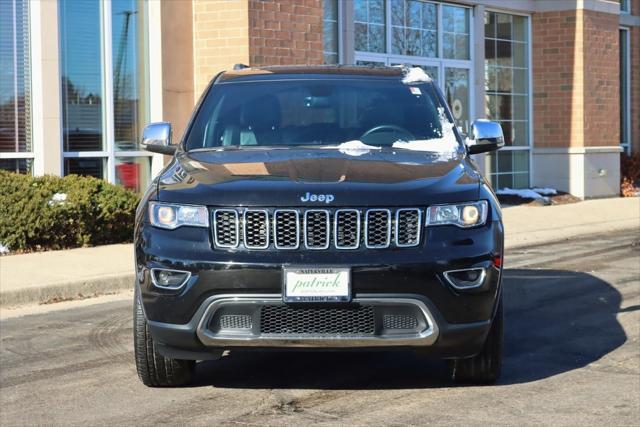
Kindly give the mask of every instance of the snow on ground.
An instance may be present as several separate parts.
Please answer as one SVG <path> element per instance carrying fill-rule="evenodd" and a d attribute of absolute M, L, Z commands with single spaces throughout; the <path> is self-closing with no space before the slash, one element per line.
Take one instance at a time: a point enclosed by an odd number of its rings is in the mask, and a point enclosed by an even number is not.
<path fill-rule="evenodd" d="M 557 194 L 557 190 L 552 188 L 540 188 L 536 187 L 532 190 L 539 194 L 546 196 L 551 195 L 555 195 Z"/>
<path fill-rule="evenodd" d="M 424 82 L 428 83 L 432 81 L 431 77 L 420 67 L 413 67 L 407 70 L 402 81 L 404 84 L 408 84 Z"/>
<path fill-rule="evenodd" d="M 541 199 L 545 196 L 554 195 L 558 193 L 555 189 L 547 188 L 518 189 L 512 189 L 507 187 L 496 191 L 496 195 L 511 195 L 516 196 L 527 199 Z"/>

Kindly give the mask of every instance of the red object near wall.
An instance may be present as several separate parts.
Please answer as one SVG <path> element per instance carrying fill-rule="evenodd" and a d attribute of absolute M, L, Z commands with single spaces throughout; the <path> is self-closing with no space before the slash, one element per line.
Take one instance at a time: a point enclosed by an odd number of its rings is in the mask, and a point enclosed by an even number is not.
<path fill-rule="evenodd" d="M 123 187 L 139 192 L 139 187 L 140 165 L 136 163 L 123 163 L 116 166 L 116 172 L 119 182 Z"/>

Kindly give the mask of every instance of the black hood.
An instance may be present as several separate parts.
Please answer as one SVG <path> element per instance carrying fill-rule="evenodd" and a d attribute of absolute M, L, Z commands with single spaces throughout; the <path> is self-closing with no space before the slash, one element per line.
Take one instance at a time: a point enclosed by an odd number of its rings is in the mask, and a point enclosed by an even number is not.
<path fill-rule="evenodd" d="M 462 152 L 445 154 L 393 149 L 376 150 L 345 153 L 335 149 L 274 148 L 266 149 L 252 148 L 248 149 L 212 150 L 177 154 L 158 179 L 159 201 L 214 206 L 259 206 L 270 207 L 293 206 L 404 206 L 476 200 L 479 193 L 480 176 Z M 307 195 L 332 195 L 332 202 L 309 200 Z"/>

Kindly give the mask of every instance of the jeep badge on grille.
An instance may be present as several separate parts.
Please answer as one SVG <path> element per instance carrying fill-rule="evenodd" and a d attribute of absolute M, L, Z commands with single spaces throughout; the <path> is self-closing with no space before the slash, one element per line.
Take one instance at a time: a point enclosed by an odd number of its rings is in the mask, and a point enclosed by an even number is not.
<path fill-rule="evenodd" d="M 333 202 L 335 198 L 333 194 L 313 194 L 308 192 L 303 196 L 299 199 L 303 202 L 324 202 L 327 204 L 329 204 Z"/>

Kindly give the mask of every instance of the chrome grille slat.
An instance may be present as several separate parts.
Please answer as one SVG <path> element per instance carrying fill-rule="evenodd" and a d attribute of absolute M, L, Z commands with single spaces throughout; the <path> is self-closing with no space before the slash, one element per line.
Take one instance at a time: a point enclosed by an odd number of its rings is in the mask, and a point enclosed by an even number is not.
<path fill-rule="evenodd" d="M 421 208 L 349 208 L 329 209 L 307 208 L 221 208 L 212 210 L 212 231 L 215 248 L 227 249 L 266 250 L 272 248 L 279 250 L 324 250 L 335 249 L 340 250 L 375 249 L 416 247 L 421 243 L 423 226 Z"/>
<path fill-rule="evenodd" d="M 299 214 L 297 210 L 289 209 L 280 209 L 274 211 L 273 218 L 273 224 L 274 244 L 276 249 L 282 249 L 291 250 L 299 248 L 300 238 L 300 225 Z"/>
<path fill-rule="evenodd" d="M 304 236 L 305 248 L 313 250 L 321 250 L 328 249 L 330 245 L 330 232 L 331 228 L 330 223 L 330 213 L 326 210 L 319 210 L 311 209 L 304 212 Z"/>
<path fill-rule="evenodd" d="M 365 225 L 364 229 L 365 243 L 365 247 L 372 249 L 386 248 L 390 246 L 391 240 L 391 228 L 392 219 L 390 210 L 386 209 L 371 209 L 365 212 Z"/>
<path fill-rule="evenodd" d="M 396 210 L 395 227 L 395 244 L 399 247 L 410 247 L 417 246 L 420 242 L 422 226 L 422 213 L 420 209 L 412 208 L 405 208 Z"/>
<path fill-rule="evenodd" d="M 357 249 L 360 244 L 360 230 L 361 226 L 360 221 L 360 211 L 356 209 L 339 209 L 335 211 L 334 220 L 334 246 L 338 249 Z"/>
<path fill-rule="evenodd" d="M 250 249 L 265 249 L 269 247 L 269 214 L 267 210 L 259 210 L 247 209 L 244 213 L 243 218 L 244 246 Z"/>
<path fill-rule="evenodd" d="M 224 248 L 234 248 L 238 247 L 240 238 L 239 228 L 238 213 L 235 209 L 218 209 L 213 212 L 214 242 L 216 246 Z"/>

